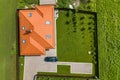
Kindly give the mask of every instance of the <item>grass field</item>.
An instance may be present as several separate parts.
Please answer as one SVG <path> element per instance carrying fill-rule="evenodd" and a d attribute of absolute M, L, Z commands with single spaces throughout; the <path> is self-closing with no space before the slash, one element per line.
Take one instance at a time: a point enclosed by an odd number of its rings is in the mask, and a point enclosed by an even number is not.
<path fill-rule="evenodd" d="M 89 14 L 78 13 L 74 14 L 72 11 L 60 11 L 59 14 L 59 18 L 57 20 L 57 53 L 59 61 L 76 62 L 91 62 L 95 59 L 93 59 L 93 54 L 97 54 L 95 52 L 96 47 L 95 49 L 94 42 L 94 31 L 95 33 L 94 19 L 93 21 L 94 16 Z M 88 54 L 89 50 L 91 53 L 92 54 Z"/>
<path fill-rule="evenodd" d="M 17 1 L 15 0 L 0 0 L 0 13 L 1 11 L 0 16 L 0 80 L 16 80 L 16 51 L 14 47 L 16 43 L 15 44 L 16 40 L 15 42 L 16 38 L 16 7 Z"/>
<path fill-rule="evenodd" d="M 99 62 L 100 68 L 99 66 L 100 72 L 100 80 L 120 80 L 120 26 L 119 22 L 120 24 L 120 18 L 119 20 L 120 16 L 120 1 L 118 0 L 99 0 L 97 1 L 97 5 L 98 21 L 98 28 L 99 36 L 98 34 L 99 40 L 99 60 L 100 64 Z"/>

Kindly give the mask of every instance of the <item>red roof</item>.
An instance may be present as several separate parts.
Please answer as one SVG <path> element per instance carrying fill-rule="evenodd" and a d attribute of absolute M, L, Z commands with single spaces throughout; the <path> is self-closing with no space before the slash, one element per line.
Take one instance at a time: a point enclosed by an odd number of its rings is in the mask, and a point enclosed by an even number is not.
<path fill-rule="evenodd" d="M 40 55 L 45 54 L 45 49 L 51 49 L 55 47 L 55 42 L 54 21 L 54 6 L 38 6 L 34 9 L 36 10 L 20 10 L 19 13 L 19 22 L 20 38 L 20 55 Z"/>

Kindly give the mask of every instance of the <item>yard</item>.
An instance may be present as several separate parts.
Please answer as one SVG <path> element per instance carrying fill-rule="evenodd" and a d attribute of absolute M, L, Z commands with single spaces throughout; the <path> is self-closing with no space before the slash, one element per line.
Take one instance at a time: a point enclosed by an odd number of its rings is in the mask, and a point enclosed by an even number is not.
<path fill-rule="evenodd" d="M 59 61 L 68 62 L 89 62 L 93 63 L 93 75 L 96 75 L 98 73 L 97 66 L 97 49 L 96 44 L 97 44 L 95 40 L 96 40 L 96 28 L 95 24 L 97 24 L 94 22 L 95 16 L 92 14 L 84 13 L 71 11 L 71 10 L 66 11 L 64 10 L 60 10 L 59 12 L 59 16 L 57 20 L 57 53 L 58 59 Z"/>
<path fill-rule="evenodd" d="M 17 3 L 16 5 L 17 1 L 15 0 L 0 0 L 0 13 L 1 11 L 0 16 L 0 43 L 1 41 L 0 46 L 0 61 L 1 59 L 0 64 L 0 80 L 16 80 L 16 47 L 15 49 L 16 45 L 16 11 Z M 7 4 L 5 3 L 9 3 L 9 5 Z"/>
<path fill-rule="evenodd" d="M 94 19 L 94 15 L 88 14 L 78 13 L 74 14 L 72 11 L 60 11 L 59 14 L 59 16 L 57 20 L 57 53 L 59 61 L 74 62 L 94 62 L 95 55 L 97 54 L 96 52 L 96 48 L 94 44 L 95 43 L 94 39 L 95 35 L 94 37 L 95 29 L 95 23 L 93 19 Z"/>

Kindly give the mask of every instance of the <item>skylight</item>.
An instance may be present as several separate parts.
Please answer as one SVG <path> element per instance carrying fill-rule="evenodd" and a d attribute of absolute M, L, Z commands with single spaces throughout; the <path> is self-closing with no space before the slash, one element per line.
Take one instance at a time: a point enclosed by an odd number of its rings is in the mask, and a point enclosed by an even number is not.
<path fill-rule="evenodd" d="M 22 26 L 22 30 L 25 30 L 25 26 Z"/>
<path fill-rule="evenodd" d="M 51 24 L 51 23 L 48 19 L 46 22 L 47 25 Z"/>
<path fill-rule="evenodd" d="M 22 39 L 22 43 L 25 44 L 26 42 L 25 38 L 23 41 Z"/>
<path fill-rule="evenodd" d="M 32 13 L 31 12 L 27 14 L 29 15 L 27 16 L 32 17 Z"/>
<path fill-rule="evenodd" d="M 51 39 L 51 35 L 47 34 L 46 37 L 46 39 Z"/>

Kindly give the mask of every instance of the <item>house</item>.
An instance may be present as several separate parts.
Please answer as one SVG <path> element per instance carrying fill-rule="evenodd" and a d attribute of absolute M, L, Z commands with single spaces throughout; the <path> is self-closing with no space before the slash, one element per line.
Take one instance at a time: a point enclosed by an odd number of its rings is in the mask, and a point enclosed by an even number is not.
<path fill-rule="evenodd" d="M 43 6 L 36 6 L 34 10 L 19 10 L 19 32 L 20 40 L 19 41 L 20 45 L 20 55 L 45 55 L 46 49 L 54 49 L 55 47 L 55 33 L 54 26 L 55 22 L 54 17 L 54 6 L 50 5 L 45 5 Z"/>
<path fill-rule="evenodd" d="M 56 5 L 57 0 L 40 0 L 39 3 L 40 1 L 40 5 Z"/>

